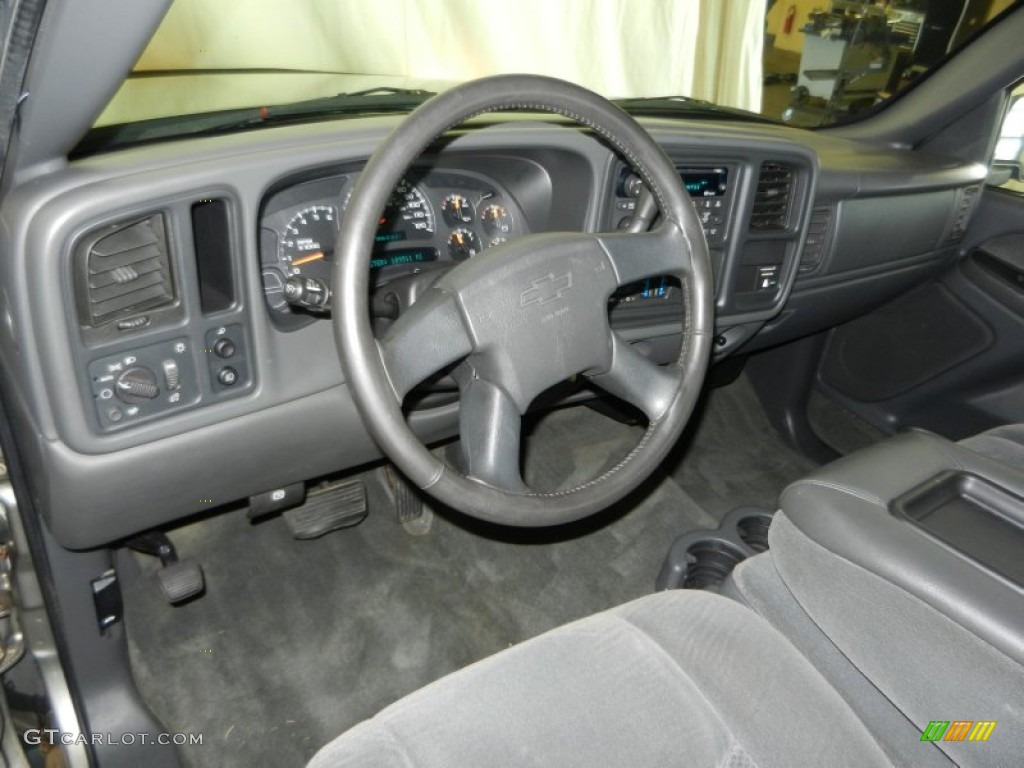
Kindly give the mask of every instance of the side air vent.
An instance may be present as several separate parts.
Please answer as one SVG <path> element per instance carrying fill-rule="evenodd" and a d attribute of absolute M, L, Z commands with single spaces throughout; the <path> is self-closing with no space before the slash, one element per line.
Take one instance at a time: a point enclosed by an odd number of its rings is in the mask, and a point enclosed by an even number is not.
<path fill-rule="evenodd" d="M 962 188 L 959 195 L 950 229 L 949 240 L 954 242 L 962 239 L 966 232 L 968 224 L 980 191 L 980 184 Z"/>
<path fill-rule="evenodd" d="M 832 207 L 822 207 L 812 210 L 808 230 L 798 269 L 798 277 L 815 271 L 820 265 L 824 256 L 832 221 Z"/>
<path fill-rule="evenodd" d="M 169 255 L 169 247 L 163 214 L 156 213 L 142 218 L 105 227 L 86 236 L 75 249 L 78 283 L 79 315 L 83 325 L 92 329 L 137 313 L 153 310 L 172 304 L 175 298 Z M 125 319 L 122 323 L 127 330 L 146 323 Z"/>
<path fill-rule="evenodd" d="M 750 222 L 750 231 L 783 231 L 787 227 L 795 178 L 793 168 L 776 163 L 766 162 L 761 165 Z"/>

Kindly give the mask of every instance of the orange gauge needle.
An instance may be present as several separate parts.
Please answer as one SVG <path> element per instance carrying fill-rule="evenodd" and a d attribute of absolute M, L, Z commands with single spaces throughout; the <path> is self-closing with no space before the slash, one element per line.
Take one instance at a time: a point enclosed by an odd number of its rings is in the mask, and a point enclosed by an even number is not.
<path fill-rule="evenodd" d="M 296 259 L 292 259 L 291 265 L 295 267 L 299 266 L 319 260 L 324 259 L 326 255 L 321 251 L 317 251 Z"/>

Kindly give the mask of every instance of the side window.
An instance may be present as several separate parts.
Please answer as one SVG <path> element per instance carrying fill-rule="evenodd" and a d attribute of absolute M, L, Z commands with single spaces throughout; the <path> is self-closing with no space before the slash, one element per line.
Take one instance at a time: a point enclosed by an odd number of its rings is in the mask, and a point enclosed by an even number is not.
<path fill-rule="evenodd" d="M 1001 188 L 1024 194 L 1024 82 L 1015 87 L 1011 95 L 1011 102 L 1001 128 L 993 159 L 993 171 L 1000 172 L 1000 180 L 1009 173 L 1009 178 L 1000 184 Z"/>

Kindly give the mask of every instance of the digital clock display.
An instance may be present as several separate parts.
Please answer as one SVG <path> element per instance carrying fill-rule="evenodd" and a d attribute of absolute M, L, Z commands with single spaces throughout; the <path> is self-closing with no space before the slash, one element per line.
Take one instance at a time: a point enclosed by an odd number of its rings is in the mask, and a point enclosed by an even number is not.
<path fill-rule="evenodd" d="M 402 241 L 407 238 L 407 232 L 400 230 L 392 231 L 378 231 L 374 239 L 376 243 L 386 243 Z"/>
<path fill-rule="evenodd" d="M 370 263 L 370 269 L 375 270 L 393 266 L 406 265 L 437 261 L 439 256 L 438 250 L 434 248 L 407 248 L 376 253 L 372 256 Z"/>

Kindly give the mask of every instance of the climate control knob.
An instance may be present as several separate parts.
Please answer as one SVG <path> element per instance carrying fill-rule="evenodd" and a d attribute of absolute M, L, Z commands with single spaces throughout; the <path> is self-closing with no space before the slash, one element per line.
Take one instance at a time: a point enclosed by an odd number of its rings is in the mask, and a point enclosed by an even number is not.
<path fill-rule="evenodd" d="M 125 403 L 139 403 L 158 397 L 160 390 L 156 374 L 150 369 L 140 366 L 134 366 L 123 371 L 116 379 L 114 389 L 116 396 Z"/>

